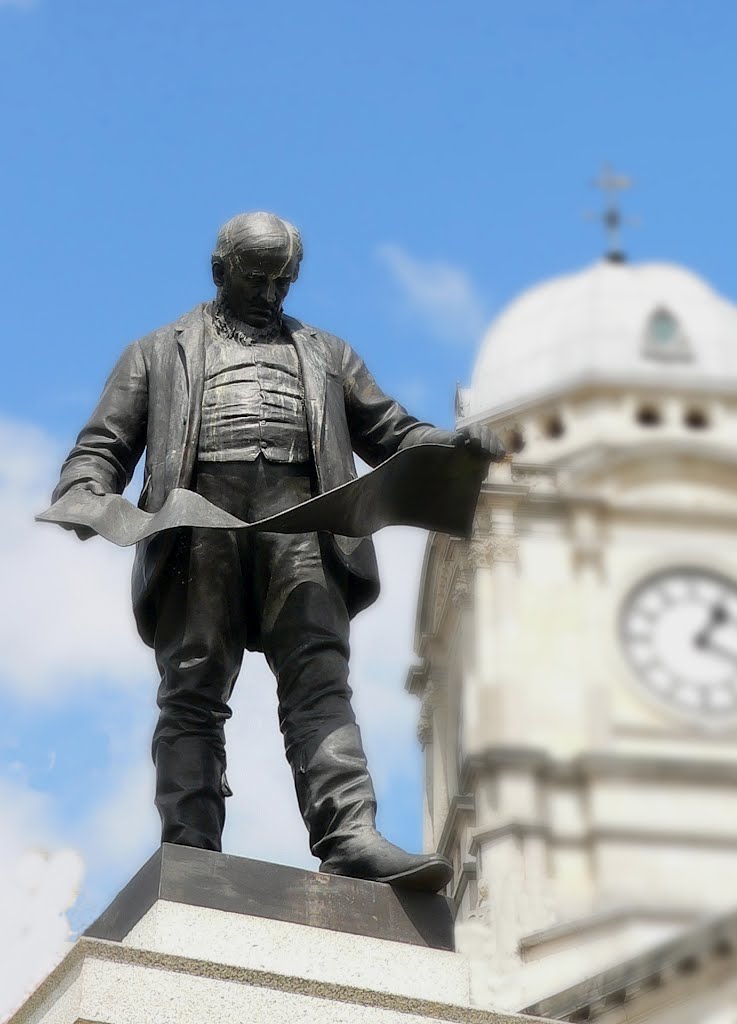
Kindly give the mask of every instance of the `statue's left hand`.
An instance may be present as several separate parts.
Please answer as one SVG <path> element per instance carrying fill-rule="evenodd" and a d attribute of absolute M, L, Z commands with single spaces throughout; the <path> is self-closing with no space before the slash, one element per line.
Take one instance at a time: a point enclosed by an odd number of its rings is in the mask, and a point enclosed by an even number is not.
<path fill-rule="evenodd" d="M 104 496 L 106 492 L 99 482 L 92 480 L 88 480 L 76 484 L 69 490 L 82 490 L 91 493 L 96 496 L 100 497 Z M 96 535 L 95 531 L 87 527 L 79 525 L 64 524 L 60 523 L 63 529 L 74 532 L 79 540 L 85 541 L 90 539 Z"/>
<path fill-rule="evenodd" d="M 478 423 L 463 426 L 456 433 L 456 445 L 464 446 L 475 454 L 489 458 L 494 462 L 502 462 L 506 456 L 507 452 L 501 440 L 488 426 Z"/>

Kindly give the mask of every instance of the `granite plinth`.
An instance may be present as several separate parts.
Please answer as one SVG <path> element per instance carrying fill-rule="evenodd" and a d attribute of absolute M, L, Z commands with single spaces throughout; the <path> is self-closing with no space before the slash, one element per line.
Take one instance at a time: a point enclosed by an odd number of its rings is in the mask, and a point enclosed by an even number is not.
<path fill-rule="evenodd" d="M 206 962 L 157 954 L 111 942 L 82 938 L 46 981 L 7 1024 L 204 1024 L 346 1024 L 430 1024 L 447 1021 L 456 1024 L 535 1024 L 541 1018 L 477 1009 L 467 1004 L 444 1003 L 344 985 L 331 985 L 300 978 L 249 971 Z"/>
<path fill-rule="evenodd" d="M 137 874 L 8 1024 L 181 1024 L 291 1024 L 318 1021 L 322 1024 L 416 1024 L 438 1021 L 471 1024 L 507 1024 L 534 1020 L 473 1006 L 468 959 L 452 951 L 452 913 L 444 897 L 405 893 L 382 884 L 341 878 L 180 847 L 164 846 Z"/>

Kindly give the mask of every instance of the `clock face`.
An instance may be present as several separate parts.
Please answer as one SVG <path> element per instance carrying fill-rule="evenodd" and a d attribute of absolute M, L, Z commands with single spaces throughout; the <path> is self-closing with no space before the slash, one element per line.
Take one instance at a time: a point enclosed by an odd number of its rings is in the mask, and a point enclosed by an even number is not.
<path fill-rule="evenodd" d="M 629 596 L 621 614 L 621 638 L 627 659 L 639 681 L 662 701 L 702 720 L 737 717 L 737 584 L 728 578 L 709 571 L 692 568 L 672 568 L 658 573 L 641 582 Z"/>

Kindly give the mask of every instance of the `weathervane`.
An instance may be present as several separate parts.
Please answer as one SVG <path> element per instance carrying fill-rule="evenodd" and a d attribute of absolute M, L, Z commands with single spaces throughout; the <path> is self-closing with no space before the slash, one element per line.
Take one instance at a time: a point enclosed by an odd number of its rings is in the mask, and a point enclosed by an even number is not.
<path fill-rule="evenodd" d="M 631 187 L 633 183 L 631 178 L 615 171 L 609 164 L 605 164 L 599 176 L 594 180 L 593 185 L 603 191 L 607 198 L 605 210 L 600 214 L 595 216 L 604 224 L 608 240 L 608 248 L 606 254 L 606 259 L 611 262 L 624 262 L 627 258 L 621 247 L 620 230 L 623 224 L 636 222 L 623 216 L 619 205 L 618 198 L 619 193 Z"/>

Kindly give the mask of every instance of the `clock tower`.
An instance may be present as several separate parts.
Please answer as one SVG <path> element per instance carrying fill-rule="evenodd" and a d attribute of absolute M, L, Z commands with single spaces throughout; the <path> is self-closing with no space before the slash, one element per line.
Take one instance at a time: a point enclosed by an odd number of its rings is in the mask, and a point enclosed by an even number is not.
<path fill-rule="evenodd" d="M 470 386 L 457 392 L 457 423 L 484 421 L 519 449 L 510 465 L 493 466 L 482 493 L 471 542 L 431 535 L 424 564 L 416 632 L 417 661 L 407 686 L 421 698 L 420 735 L 425 761 L 425 845 L 453 859 L 459 947 L 475 959 L 478 994 L 500 1009 L 541 1008 L 546 1000 L 673 943 L 710 916 L 737 907 L 737 309 L 690 271 L 670 264 L 632 264 L 611 256 L 585 270 L 541 284 L 514 301 L 491 326 L 483 341 Z"/>

